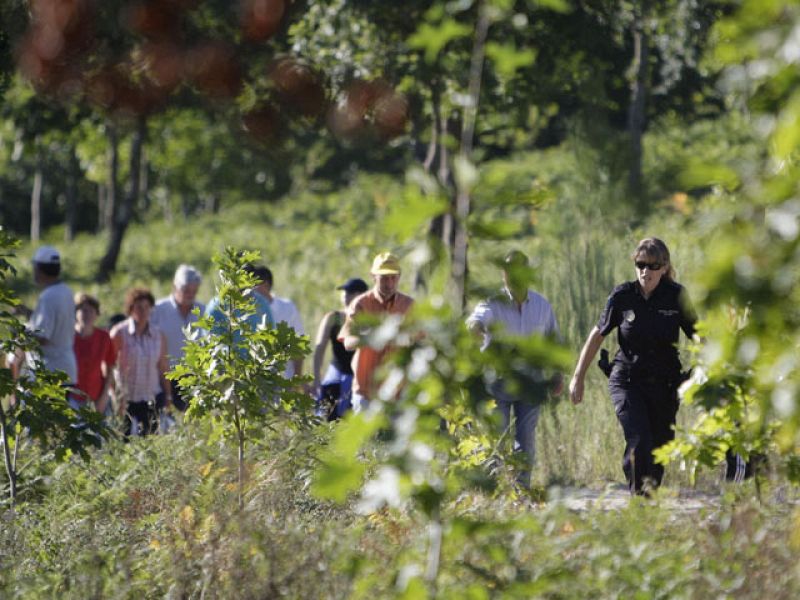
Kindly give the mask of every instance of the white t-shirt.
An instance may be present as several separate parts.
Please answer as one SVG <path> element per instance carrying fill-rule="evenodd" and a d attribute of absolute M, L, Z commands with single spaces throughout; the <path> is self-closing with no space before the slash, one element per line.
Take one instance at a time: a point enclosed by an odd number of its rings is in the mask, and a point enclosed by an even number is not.
<path fill-rule="evenodd" d="M 270 307 L 275 324 L 284 322 L 290 327 L 299 335 L 306 335 L 299 312 L 295 305 L 290 299 L 273 296 L 270 302 Z M 294 362 L 289 362 L 286 369 L 285 376 L 288 379 L 295 375 Z"/>
<path fill-rule="evenodd" d="M 77 379 L 77 365 L 73 349 L 75 320 L 75 306 L 71 289 L 64 283 L 59 281 L 45 288 L 40 295 L 35 309 L 31 316 L 28 327 L 36 335 L 47 340 L 41 347 L 41 359 L 47 369 L 53 371 L 60 370 L 66 373 L 71 383 L 75 383 Z M 32 363 L 33 357 L 29 352 L 28 361 Z"/>
<path fill-rule="evenodd" d="M 150 321 L 155 325 L 165 334 L 167 342 L 167 352 L 171 369 L 182 359 L 184 352 L 183 347 L 185 343 L 184 327 L 199 320 L 193 313 L 194 308 L 198 308 L 201 316 L 205 309 L 203 303 L 195 302 L 192 310 L 184 319 L 172 294 L 165 298 L 158 300 L 152 312 Z"/>

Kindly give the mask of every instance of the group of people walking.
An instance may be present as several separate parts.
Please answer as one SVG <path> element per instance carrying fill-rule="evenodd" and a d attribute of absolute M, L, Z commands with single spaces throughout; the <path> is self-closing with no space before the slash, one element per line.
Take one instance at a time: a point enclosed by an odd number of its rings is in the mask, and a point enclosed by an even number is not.
<path fill-rule="evenodd" d="M 98 326 L 101 310 L 99 299 L 85 293 L 74 294 L 61 278 L 61 256 L 57 249 L 44 245 L 36 251 L 32 260 L 34 281 L 42 291 L 28 321 L 28 330 L 39 342 L 38 352 L 9 356 L 7 360 L 15 376 L 25 376 L 39 360 L 47 370 L 65 372 L 67 380 L 67 399 L 74 408 L 91 407 L 106 415 L 118 414 L 124 421 L 125 436 L 149 435 L 170 425 L 172 410 L 184 412 L 190 403 L 175 381 L 165 376 L 183 357 L 187 326 L 197 321 L 204 312 L 218 319 L 217 299 L 212 300 L 207 307 L 196 299 L 203 278 L 196 268 L 182 263 L 175 272 L 171 294 L 157 301 L 149 289 L 136 287 L 127 292 L 124 303 L 125 313 L 110 317 L 107 330 Z M 264 265 L 247 265 L 248 270 L 258 282 L 253 291 L 257 319 L 265 319 L 269 326 L 283 320 L 300 335 L 305 335 L 299 313 L 292 300 L 276 297 L 272 292 L 272 272 Z M 287 365 L 286 377 L 302 373 L 302 360 Z"/>
<path fill-rule="evenodd" d="M 185 410 L 189 401 L 165 374 L 183 355 L 185 327 L 196 320 L 198 312 L 213 315 L 219 310 L 214 299 L 206 307 L 196 299 L 202 280 L 200 273 L 190 265 L 180 265 L 175 273 L 171 295 L 156 301 L 148 289 L 134 288 L 126 295 L 125 312 L 107 333 L 96 325 L 101 312 L 98 300 L 87 294 L 74 295 L 60 278 L 60 255 L 54 247 L 41 247 L 33 257 L 34 277 L 42 291 L 28 326 L 41 343 L 41 358 L 47 368 L 62 370 L 74 385 L 69 400 L 78 406 L 90 403 L 103 413 L 112 407 L 125 419 L 127 435 L 154 433 L 158 427 L 157 415 L 161 409 Z M 677 345 L 680 332 L 694 337 L 696 318 L 683 287 L 676 282 L 668 247 L 658 238 L 646 238 L 638 244 L 632 255 L 635 278 L 615 287 L 584 345 L 569 384 L 569 396 L 575 405 L 583 401 L 586 374 L 605 338 L 616 329 L 619 348 L 607 369 L 610 396 L 625 439 L 623 470 L 633 494 L 646 494 L 660 484 L 665 470 L 653 460 L 653 450 L 673 438 L 682 372 Z M 369 344 L 370 327 L 385 319 L 401 320 L 413 306 L 413 298 L 399 291 L 401 269 L 398 257 L 386 251 L 375 256 L 370 272 L 372 283 L 353 277 L 338 287 L 342 294 L 342 308 L 326 313 L 318 326 L 313 355 L 313 391 L 320 416 L 331 420 L 367 409 L 377 390 L 376 371 L 392 350 L 391 343 L 376 348 Z M 501 263 L 503 286 L 499 294 L 478 303 L 466 320 L 466 327 L 482 340 L 482 348 L 488 348 L 498 333 L 508 337 L 546 336 L 560 341 L 559 327 L 552 306 L 544 296 L 530 289 L 530 260 L 520 251 L 511 251 Z M 502 378 L 487 379 L 487 392 L 494 398 L 503 429 L 514 428 L 515 447 L 524 454 L 527 467 L 519 475 L 520 484 L 528 486 L 535 453 L 535 431 L 542 404 L 548 396 L 561 394 L 565 385 L 561 375 L 548 376 L 533 367 L 529 386 L 511 385 Z M 305 332 L 294 302 L 272 295 L 272 272 L 262 264 L 247 266 L 255 279 L 256 323 L 286 322 L 301 336 Z M 302 360 L 287 366 L 286 377 L 302 374 Z M 326 348 L 331 347 L 331 363 L 325 368 Z"/>

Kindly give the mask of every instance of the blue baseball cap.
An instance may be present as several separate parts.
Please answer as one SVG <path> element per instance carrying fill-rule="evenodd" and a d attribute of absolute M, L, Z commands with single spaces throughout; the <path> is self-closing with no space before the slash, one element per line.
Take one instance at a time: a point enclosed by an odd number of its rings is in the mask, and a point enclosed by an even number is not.
<path fill-rule="evenodd" d="M 341 285 L 336 288 L 342 290 L 348 293 L 361 293 L 366 292 L 369 288 L 368 284 L 362 279 L 358 278 L 351 278 Z"/>

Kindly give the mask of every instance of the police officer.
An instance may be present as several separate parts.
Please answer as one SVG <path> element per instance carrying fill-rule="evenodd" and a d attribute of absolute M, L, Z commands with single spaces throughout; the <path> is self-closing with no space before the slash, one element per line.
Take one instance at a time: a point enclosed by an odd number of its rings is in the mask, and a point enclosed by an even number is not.
<path fill-rule="evenodd" d="M 637 279 L 615 287 L 597 324 L 591 331 L 583 347 L 569 387 L 572 401 L 576 405 L 583 400 L 585 374 L 604 339 L 614 328 L 618 328 L 619 349 L 611 366 L 609 377 L 609 388 L 617 417 L 622 427 L 626 442 L 623 467 L 632 494 L 647 495 L 650 488 L 660 485 L 665 468 L 654 462 L 652 451 L 673 439 L 678 403 L 677 389 L 681 381 L 681 367 L 677 347 L 680 329 L 690 338 L 694 335 L 696 318 L 682 286 L 674 281 L 669 251 L 665 243 L 658 238 L 647 238 L 639 242 L 633 257 Z"/>

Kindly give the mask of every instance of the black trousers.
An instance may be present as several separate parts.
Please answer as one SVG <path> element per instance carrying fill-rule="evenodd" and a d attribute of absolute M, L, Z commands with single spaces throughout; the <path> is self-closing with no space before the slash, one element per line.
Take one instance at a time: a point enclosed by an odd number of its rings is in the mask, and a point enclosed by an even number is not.
<path fill-rule="evenodd" d="M 138 423 L 140 428 L 138 433 L 142 436 L 158 433 L 159 429 L 159 415 L 165 404 L 164 393 L 160 393 L 150 402 L 132 402 L 127 405 L 125 417 L 125 427 L 124 434 L 127 440 L 133 433 L 133 419 L 135 418 Z"/>
<path fill-rule="evenodd" d="M 624 433 L 626 443 L 623 459 L 623 469 L 632 494 L 642 494 L 646 485 L 658 487 L 663 479 L 664 467 L 654 461 L 653 451 L 673 439 L 675 435 L 674 428 L 678 407 L 677 386 L 668 382 L 653 380 L 637 380 L 619 372 L 613 372 L 608 383 L 616 414 Z"/>
<path fill-rule="evenodd" d="M 758 453 L 751 454 L 748 460 L 729 449 L 726 453 L 726 481 L 740 483 L 752 477 L 758 472 L 762 472 L 766 467 L 766 455 Z"/>

